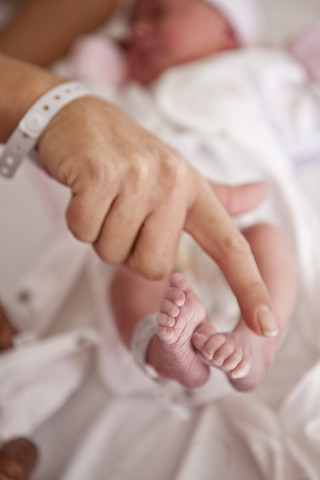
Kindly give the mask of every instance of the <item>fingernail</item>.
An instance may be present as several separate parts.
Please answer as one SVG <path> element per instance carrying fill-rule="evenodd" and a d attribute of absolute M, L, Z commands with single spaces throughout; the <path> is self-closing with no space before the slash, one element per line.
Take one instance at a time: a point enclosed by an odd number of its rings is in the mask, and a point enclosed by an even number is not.
<path fill-rule="evenodd" d="M 269 337 L 273 337 L 279 334 L 279 330 L 278 325 L 275 318 L 270 309 L 268 306 L 263 306 L 258 309 L 257 314 L 257 320 L 261 330 L 261 332 L 264 336 Z"/>

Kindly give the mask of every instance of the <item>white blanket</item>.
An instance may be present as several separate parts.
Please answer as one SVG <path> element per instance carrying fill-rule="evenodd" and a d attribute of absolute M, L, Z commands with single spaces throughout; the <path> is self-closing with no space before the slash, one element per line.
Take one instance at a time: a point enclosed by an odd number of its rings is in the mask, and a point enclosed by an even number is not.
<path fill-rule="evenodd" d="M 222 60 L 216 71 L 204 61 L 201 74 L 192 79 L 193 70 L 184 67 L 163 78 L 149 95 L 135 85 L 122 98 L 130 112 L 188 156 L 201 171 L 214 179 L 234 183 L 265 177 L 270 184 L 272 202 L 242 222 L 251 222 L 260 217 L 282 223 L 296 251 L 300 285 L 300 294 L 296 311 L 275 362 L 262 385 L 256 392 L 245 395 L 231 392 L 220 400 L 197 408 L 188 408 L 189 417 L 181 422 L 181 396 L 176 401 L 175 390 L 159 402 L 154 397 L 162 393 L 132 365 L 132 360 L 118 339 L 106 297 L 106 289 L 113 268 L 104 267 L 79 247 L 75 247 L 71 275 L 53 277 L 51 273 L 55 262 L 41 261 L 25 278 L 33 285 L 44 264 L 49 266 L 52 293 L 58 286 L 59 304 L 63 308 L 62 283 L 70 290 L 85 274 L 87 285 L 92 288 L 91 299 L 85 310 L 89 326 L 84 329 L 79 309 L 67 310 L 71 321 L 65 326 L 47 328 L 42 334 L 48 338 L 42 345 L 27 344 L 12 352 L 13 363 L 7 353 L 3 358 L 1 374 L 7 372 L 6 364 L 19 369 L 19 388 L 12 391 L 12 400 L 20 388 L 26 400 L 15 412 L 9 410 L 9 400 L 0 420 L 8 432 L 29 433 L 55 411 L 60 410 L 37 430 L 35 438 L 44 452 L 44 458 L 36 475 L 38 479 L 85 480 L 92 478 L 99 480 L 149 479 L 162 480 L 220 479 L 231 480 L 240 475 L 248 479 L 285 480 L 318 479 L 320 470 L 319 451 L 320 442 L 319 305 L 317 287 L 319 283 L 320 263 L 318 248 L 320 236 L 319 217 L 297 183 L 293 166 L 294 157 L 308 161 L 318 153 L 317 124 L 317 109 L 311 110 L 316 93 L 305 91 L 303 73 L 289 59 L 285 68 L 273 68 L 287 59 L 276 57 L 256 64 L 253 51 L 243 72 L 239 65 Z M 44 386 L 47 395 L 37 397 L 45 403 L 48 393 L 44 380 L 51 377 L 60 395 L 49 394 L 53 401 L 45 411 L 34 408 L 30 417 L 26 406 L 33 402 L 39 387 Z M 95 348 L 97 362 L 90 378 L 61 410 L 61 405 L 80 385 L 85 375 L 85 366 L 90 358 L 88 346 Z M 35 361 L 32 378 L 21 375 L 25 369 L 21 348 L 31 348 L 30 362 Z M 267 83 L 263 84 L 264 75 L 253 77 L 247 74 L 253 61 L 254 67 L 271 70 Z M 269 95 L 268 112 L 254 84 Z M 282 95 L 275 71 L 285 82 L 285 101 L 279 104 Z M 47 347 L 58 345 L 57 363 L 48 364 L 54 359 Z M 58 318 L 62 316 L 47 294 L 47 303 Z M 38 311 L 45 312 L 45 305 L 35 296 L 35 305 L 41 306 Z M 289 130 L 279 131 L 278 126 L 282 126 L 283 114 Z M 62 244 L 68 253 L 71 243 L 63 237 Z M 47 293 L 46 288 L 38 288 L 39 297 Z M 22 423 L 15 422 L 17 412 L 21 412 Z M 59 382 L 61 371 L 66 373 L 65 381 Z M 85 342 L 79 342 L 79 333 L 85 336 Z M 52 252 L 61 252 L 55 243 Z M 84 363 L 78 358 L 84 354 Z"/>
<path fill-rule="evenodd" d="M 317 302 L 317 282 L 320 269 L 320 261 L 318 248 L 320 236 L 319 218 L 296 181 L 294 165 L 320 160 L 320 84 L 309 82 L 302 68 L 286 53 L 276 50 L 252 49 L 213 57 L 173 69 L 159 80 L 149 92 L 137 85 L 130 86 L 120 100 L 122 106 L 147 128 L 155 132 L 183 153 L 197 169 L 209 178 L 226 183 L 238 183 L 260 179 L 266 180 L 270 186 L 271 205 L 267 211 L 258 211 L 256 220 L 266 215 L 270 220 L 280 223 L 287 233 L 295 250 L 299 271 L 300 287 L 308 312 Z"/>
<path fill-rule="evenodd" d="M 283 380 L 275 408 L 272 389 L 281 357 L 281 353 L 261 390 L 269 392 L 261 398 L 259 392 L 246 395 L 232 394 L 221 401 L 222 408 L 227 413 L 229 420 L 248 443 L 264 478 L 298 478 L 302 475 L 317 480 L 320 470 L 319 452 L 320 390 L 319 374 L 320 332 L 318 320 L 320 312 L 319 288 L 320 278 L 320 230 L 319 213 L 315 211 L 295 178 L 294 163 L 320 161 L 320 86 L 309 82 L 302 68 L 286 54 L 276 50 L 253 49 L 249 51 L 224 54 L 173 69 L 154 84 L 150 93 L 137 85 L 130 86 L 125 94 L 121 93 L 121 105 L 147 128 L 152 130 L 179 150 L 207 177 L 226 183 L 239 183 L 262 178 L 269 183 L 271 200 L 269 205 L 242 221 L 249 222 L 265 219 L 281 224 L 291 241 L 296 255 L 299 284 L 299 297 L 288 335 L 282 346 L 284 352 L 296 352 L 290 360 L 290 372 L 282 370 Z M 298 378 L 306 357 L 302 352 L 309 349 L 310 367 Z"/>

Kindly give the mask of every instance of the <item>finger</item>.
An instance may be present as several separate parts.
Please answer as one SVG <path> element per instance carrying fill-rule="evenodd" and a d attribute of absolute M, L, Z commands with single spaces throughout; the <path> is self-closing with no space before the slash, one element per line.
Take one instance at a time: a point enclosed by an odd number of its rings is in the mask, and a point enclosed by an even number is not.
<path fill-rule="evenodd" d="M 209 182 L 219 200 L 230 215 L 235 216 L 249 211 L 259 205 L 266 197 L 268 190 L 267 184 L 261 181 L 261 182 L 250 183 L 236 186 L 231 186 L 213 183 L 214 182 Z"/>
<path fill-rule="evenodd" d="M 144 200 L 141 195 L 130 195 L 127 193 L 123 193 L 116 198 L 103 221 L 103 224 L 98 238 L 94 244 L 95 251 L 99 255 L 101 259 L 107 263 L 120 264 L 124 263 L 128 257 L 148 213 Z"/>
<path fill-rule="evenodd" d="M 258 334 L 268 336 L 276 336 L 279 332 L 278 325 L 272 313 L 271 302 L 267 289 L 261 277 L 248 243 L 231 221 L 228 215 L 213 193 L 209 184 L 204 182 L 203 188 L 189 212 L 185 228 L 208 254 L 212 259 L 216 261 L 230 286 L 237 298 L 244 320 L 251 329 Z"/>
<path fill-rule="evenodd" d="M 169 275 L 173 266 L 180 237 L 185 221 L 185 212 L 183 208 L 177 204 L 168 211 L 168 206 L 164 204 L 150 215 L 146 220 L 137 238 L 133 249 L 126 263 L 130 268 L 151 279 L 159 279 Z M 167 215 L 170 211 L 170 216 Z"/>
<path fill-rule="evenodd" d="M 81 187 L 73 190 L 73 194 L 66 211 L 66 219 L 69 229 L 78 240 L 89 243 L 94 243 L 98 237 L 105 218 L 112 204 L 117 192 L 116 186 L 110 187 L 103 186 L 95 185 L 91 183 L 87 183 L 83 189 Z"/>

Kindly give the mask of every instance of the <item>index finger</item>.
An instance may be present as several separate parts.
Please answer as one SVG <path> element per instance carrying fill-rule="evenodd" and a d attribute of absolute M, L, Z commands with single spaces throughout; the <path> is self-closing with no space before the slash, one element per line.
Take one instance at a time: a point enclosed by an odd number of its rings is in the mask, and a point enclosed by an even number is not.
<path fill-rule="evenodd" d="M 279 332 L 278 324 L 272 312 L 271 301 L 269 294 L 260 274 L 248 242 L 232 222 L 229 216 L 214 194 L 208 182 L 204 181 L 203 187 L 194 202 L 188 213 L 185 229 L 219 266 L 236 297 L 244 320 L 249 327 L 257 334 L 267 336 L 276 336 Z"/>

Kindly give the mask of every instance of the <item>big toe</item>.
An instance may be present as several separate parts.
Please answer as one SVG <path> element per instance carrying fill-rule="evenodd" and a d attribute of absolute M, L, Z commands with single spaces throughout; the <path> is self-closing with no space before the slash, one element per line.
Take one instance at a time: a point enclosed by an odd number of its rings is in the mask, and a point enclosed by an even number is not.
<path fill-rule="evenodd" d="M 170 277 L 170 282 L 171 286 L 179 289 L 183 291 L 190 289 L 190 285 L 189 282 L 185 276 L 179 273 L 172 273 Z"/>
<path fill-rule="evenodd" d="M 217 330 L 211 325 L 203 323 L 194 332 L 192 336 L 192 342 L 194 346 L 197 350 L 202 350 L 211 336 L 216 334 Z"/>

